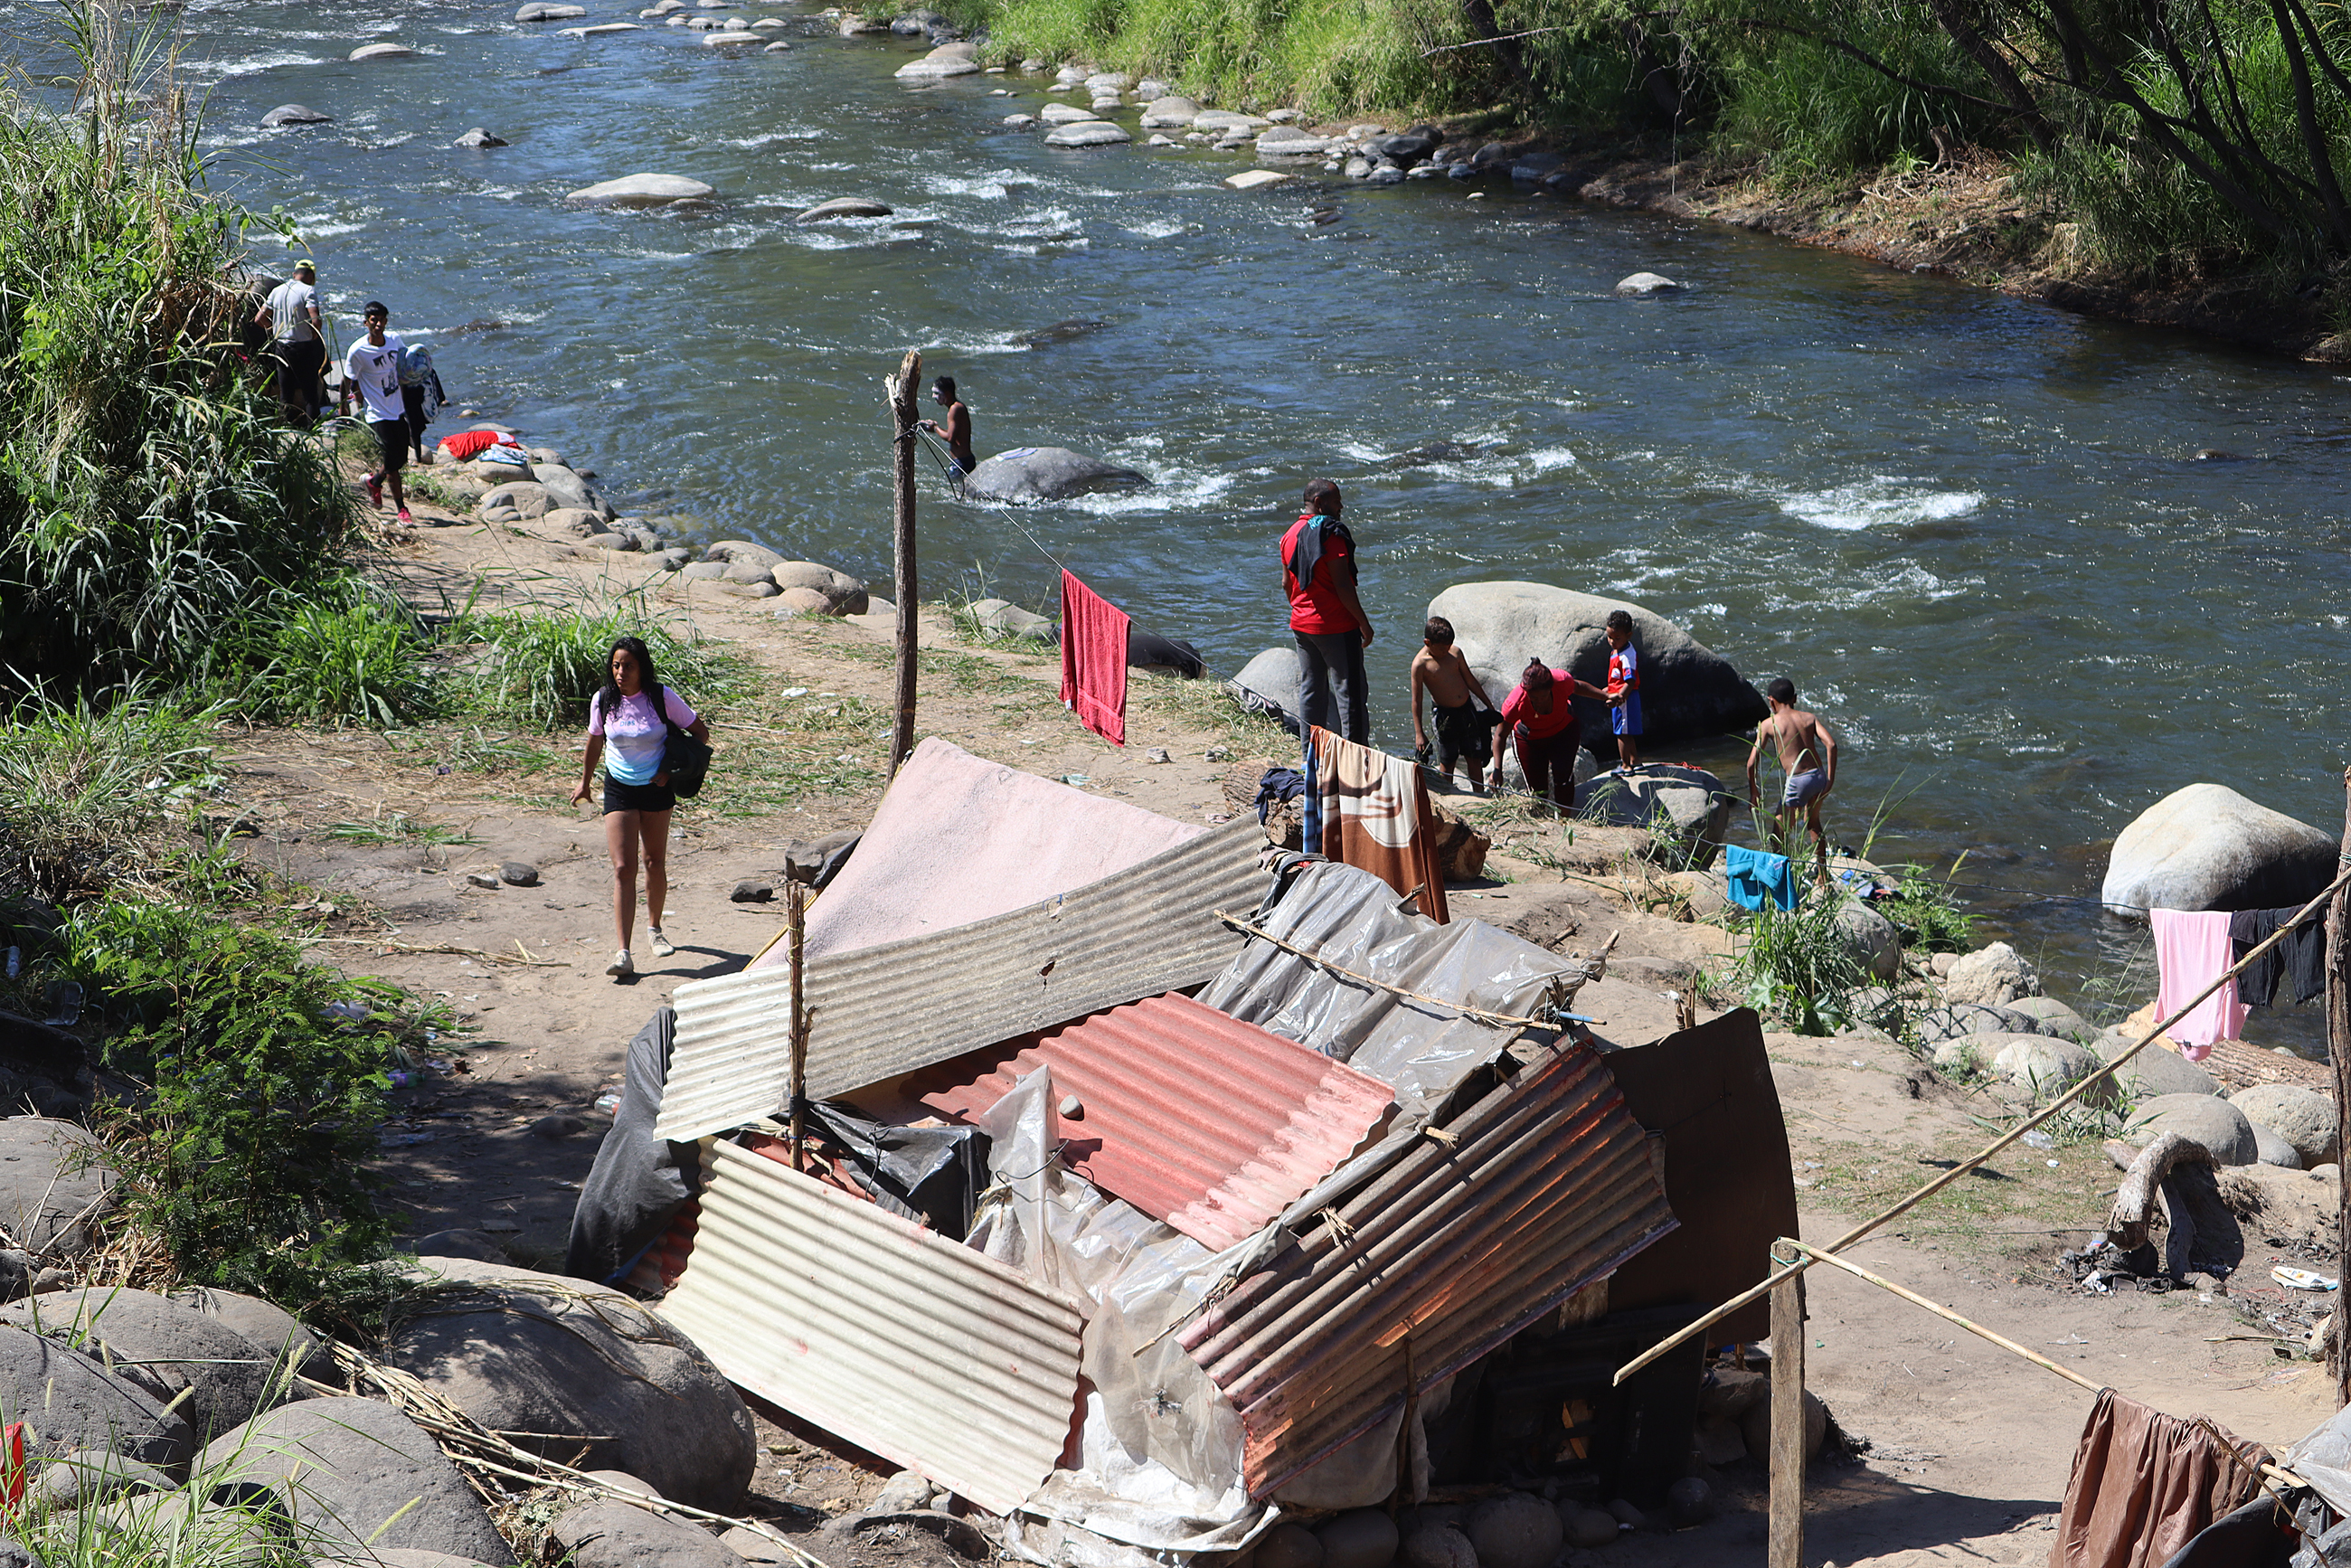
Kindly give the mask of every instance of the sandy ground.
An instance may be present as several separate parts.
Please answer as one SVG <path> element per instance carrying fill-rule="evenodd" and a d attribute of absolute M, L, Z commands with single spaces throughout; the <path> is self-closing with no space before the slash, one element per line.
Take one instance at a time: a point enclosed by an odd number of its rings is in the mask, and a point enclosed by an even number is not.
<path fill-rule="evenodd" d="M 479 772 L 434 760 L 461 749 L 462 726 L 389 740 L 371 732 L 255 732 L 229 755 L 230 804 L 256 830 L 247 850 L 335 912 L 321 924 L 331 961 L 444 998 L 467 1024 L 405 1089 L 384 1158 L 412 1235 L 460 1228 L 493 1232 L 518 1262 L 559 1267 L 578 1184 L 589 1170 L 628 1040 L 682 981 L 730 973 L 778 933 L 781 904 L 730 902 L 737 882 L 779 883 L 789 846 L 869 818 L 887 741 L 886 622 L 791 620 L 760 604 L 673 585 L 646 590 L 659 608 L 745 653 L 773 685 L 757 699 L 712 706 L 720 775 L 813 743 L 800 708 L 833 703 L 851 718 L 825 785 L 681 810 L 672 852 L 669 934 L 680 951 L 624 983 L 610 979 L 610 873 L 597 820 L 569 803 L 579 737 L 549 737 L 544 766 Z M 2043 1562 L 2089 1395 L 1855 1280 L 1816 1269 L 1811 1284 L 1809 1382 L 1865 1452 L 1813 1467 L 1806 1561 L 1847 1565 Z M 1865 1264 L 2137 1397 L 2281 1448 L 2323 1418 L 2332 1404 L 2322 1368 L 2280 1357 L 2262 1323 L 2269 1251 L 2250 1249 L 2235 1296 L 2085 1296 L 2057 1277 L 2053 1258 L 2102 1217 L 2117 1176 L 2092 1138 L 2045 1152 L 2020 1147 L 1855 1251 Z M 1092 788 L 1175 817 L 1203 821 L 1228 810 L 1208 750 L 1236 739 L 1212 711 L 1140 688 L 1123 753 L 1081 731 L 1055 701 L 1056 666 L 1037 656 L 956 647 L 950 622 L 924 622 L 940 667 L 925 674 L 917 729 L 1041 775 L 1085 774 Z M 1938 1082 L 1896 1045 L 1769 1038 L 1811 1239 L 1825 1239 L 1984 1142 L 2000 1104 Z M 1641 912 L 1618 892 L 1632 839 L 1582 830 L 1573 851 L 1540 827 L 1499 831 L 1493 879 L 1453 890 L 1455 911 L 1577 953 L 1619 934 L 1610 976 L 1580 997 L 1607 1040 L 1637 1044 L 1674 1027 L 1672 997 L 1729 943 L 1720 930 Z M 419 602 L 645 590 L 651 563 L 420 507 L 414 538 L 390 547 L 381 568 Z M 810 1525 L 869 1499 L 886 1468 L 764 1410 L 759 1510 Z M 1715 1476 L 1727 1511 L 1710 1524 L 1676 1533 L 1642 1531 L 1573 1561 L 1669 1567 L 1761 1560 L 1762 1468 L 1749 1458 Z M 406 820 L 463 831 L 466 843 L 337 841 L 333 824 Z M 516 860 L 538 867 L 539 886 L 483 888 L 466 880 Z"/>

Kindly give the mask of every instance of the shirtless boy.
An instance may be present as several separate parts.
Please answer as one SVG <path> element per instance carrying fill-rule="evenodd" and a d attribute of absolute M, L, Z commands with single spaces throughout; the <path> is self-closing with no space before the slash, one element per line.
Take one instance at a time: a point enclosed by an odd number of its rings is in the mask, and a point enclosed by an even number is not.
<path fill-rule="evenodd" d="M 1449 781 L 1458 763 L 1466 763 L 1471 790 L 1481 795 L 1488 727 L 1478 710 L 1495 706 L 1456 644 L 1454 628 L 1444 617 L 1430 617 L 1425 624 L 1425 647 L 1416 654 L 1409 668 L 1416 754 L 1425 764 L 1430 751 L 1423 724 L 1421 694 L 1426 690 L 1433 706 L 1439 766 Z"/>
<path fill-rule="evenodd" d="M 1802 810 L 1817 852 L 1819 882 L 1827 883 L 1827 845 L 1821 816 L 1821 802 L 1834 786 L 1837 746 L 1831 730 L 1813 714 L 1795 707 L 1797 695 L 1792 682 L 1782 676 L 1770 681 L 1765 691 L 1772 712 L 1757 727 L 1755 743 L 1746 764 L 1750 798 L 1761 806 L 1757 764 L 1768 738 L 1774 746 L 1787 776 L 1782 799 L 1775 813 L 1774 845 L 1783 852 L 1792 840 L 1797 813 Z"/>

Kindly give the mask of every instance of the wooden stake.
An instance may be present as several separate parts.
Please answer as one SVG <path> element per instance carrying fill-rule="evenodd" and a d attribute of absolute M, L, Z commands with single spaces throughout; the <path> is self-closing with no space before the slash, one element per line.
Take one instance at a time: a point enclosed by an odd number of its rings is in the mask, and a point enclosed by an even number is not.
<path fill-rule="evenodd" d="M 2328 1047 L 2334 1072 L 2334 1089 L 2338 1128 L 2347 1127 L 2346 1107 L 2351 1107 L 2351 888 L 2338 888 L 2330 905 L 2326 923 L 2325 1000 Z M 2329 1350 L 2329 1367 L 2334 1378 L 2338 1409 L 2351 1403 L 2351 1355 L 2346 1349 L 2346 1312 L 2344 1290 L 2335 1291 L 2333 1343 Z M 2338 1211 L 2338 1276 L 2346 1257 L 2351 1257 L 2351 1198 L 2345 1198 Z M 2351 858 L 2351 768 L 2345 772 L 2346 797 L 2345 855 Z"/>
<path fill-rule="evenodd" d="M 804 1005 L 803 976 L 804 963 L 805 887 L 794 880 L 788 883 L 788 927 L 790 945 L 790 999 L 789 1156 L 792 1169 L 802 1170 L 802 1149 L 805 1132 L 803 1116 L 809 1032 L 808 1014 Z"/>
<path fill-rule="evenodd" d="M 1791 1275 L 1773 1287 L 1771 1299 L 1770 1443 L 1767 1568 L 1802 1568 L 1802 1523 L 1805 1436 L 1802 1406 L 1804 1352 L 1804 1333 L 1801 1275 Z M 1791 1247 L 1792 1243 L 1782 1240 L 1778 1247 Z"/>
<path fill-rule="evenodd" d="M 893 536 L 896 605 L 895 637 L 895 710 L 889 772 L 892 779 L 913 747 L 916 702 L 918 596 L 915 520 L 915 445 L 921 359 L 919 351 L 909 350 L 889 385 L 893 429 L 894 504 Z"/>

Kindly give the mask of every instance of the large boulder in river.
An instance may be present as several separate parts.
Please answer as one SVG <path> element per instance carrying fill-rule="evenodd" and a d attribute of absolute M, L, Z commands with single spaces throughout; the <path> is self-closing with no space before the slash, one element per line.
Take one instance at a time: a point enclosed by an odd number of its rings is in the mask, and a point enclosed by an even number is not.
<path fill-rule="evenodd" d="M 502 1568 L 516 1560 L 464 1476 L 430 1435 L 390 1405 L 355 1396 L 310 1399 L 277 1408 L 211 1442 L 198 1458 L 199 1470 L 223 1469 L 232 1481 L 266 1487 L 314 1560 L 373 1561 L 370 1552 L 424 1551 Z"/>
<path fill-rule="evenodd" d="M 333 117 L 298 104 L 286 104 L 268 111 L 260 121 L 262 128 L 332 123 Z"/>
<path fill-rule="evenodd" d="M 2147 909 L 2209 911 L 2276 908 L 2301 904 L 2324 889 L 2335 874 L 2338 843 L 2320 830 L 2260 805 L 2222 785 L 2197 782 L 2174 792 L 2137 817 L 2116 839 L 2100 895 L 2110 912 L 2144 919 Z"/>
<path fill-rule="evenodd" d="M 1650 764 L 1633 775 L 1612 770 L 1579 786 L 1576 796 L 1577 815 L 1587 820 L 1624 826 L 1668 829 L 1687 847 L 1692 869 L 1705 869 L 1725 841 L 1733 802 L 1716 775 L 1698 768 Z"/>
<path fill-rule="evenodd" d="M 617 1468 L 641 1478 L 666 1498 L 697 1507 L 725 1511 L 738 1501 L 753 1476 L 758 1451 L 754 1424 L 740 1397 L 708 1359 L 683 1334 L 624 1294 L 529 1270 L 461 1259 L 437 1257 L 422 1265 L 436 1280 L 432 1312 L 408 1320 L 388 1341 L 381 1354 L 489 1428 L 531 1435 L 515 1439 L 526 1447 L 583 1469 Z"/>
<path fill-rule="evenodd" d="M 796 224 L 804 225 L 856 217 L 882 217 L 893 215 L 893 209 L 886 204 L 862 197 L 839 197 L 820 203 L 801 211 L 793 220 Z"/>
<path fill-rule="evenodd" d="M 1298 650 L 1293 646 L 1269 648 L 1251 659 L 1228 684 L 1231 694 L 1249 710 L 1267 714 L 1296 734 L 1299 730 L 1298 708 L 1300 673 Z"/>
<path fill-rule="evenodd" d="M 1001 453 L 981 461 L 962 482 L 963 492 L 973 498 L 1010 503 L 1035 503 L 1060 500 L 1103 489 L 1132 487 L 1148 483 L 1146 475 L 1062 447 L 1022 447 Z"/>
<path fill-rule="evenodd" d="M 977 73 L 983 68 L 972 56 L 972 47 L 967 44 L 949 43 L 934 49 L 930 54 L 900 67 L 894 74 L 899 79 L 931 80 Z"/>
<path fill-rule="evenodd" d="M 654 173 L 640 173 L 597 183 L 570 193 L 566 200 L 577 205 L 637 208 L 660 206 L 680 202 L 705 200 L 715 194 L 715 187 L 686 177 Z"/>
<path fill-rule="evenodd" d="M 1652 744 L 1720 737 L 1751 725 L 1770 711 L 1762 697 L 1729 663 L 1673 623 L 1635 604 L 1530 581 L 1489 581 L 1455 585 L 1436 596 L 1426 612 L 1450 620 L 1464 655 L 1498 702 L 1515 685 L 1527 661 L 1537 657 L 1596 685 L 1605 685 L 1607 653 L 1604 625 L 1610 612 L 1623 608 L 1632 615 L 1634 645 L 1641 653 L 1645 738 Z M 1606 705 L 1581 698 L 1576 704 L 1584 745 L 1597 754 L 1614 755 Z"/>

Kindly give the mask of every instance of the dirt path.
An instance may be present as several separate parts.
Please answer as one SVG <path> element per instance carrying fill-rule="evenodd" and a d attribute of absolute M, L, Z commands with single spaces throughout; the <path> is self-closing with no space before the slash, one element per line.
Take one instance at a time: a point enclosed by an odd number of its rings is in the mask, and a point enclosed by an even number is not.
<path fill-rule="evenodd" d="M 445 1000 L 468 1027 L 404 1089 L 384 1156 L 412 1236 L 458 1228 L 492 1232 L 518 1261 L 556 1268 L 629 1038 L 681 982 L 732 972 L 778 934 L 781 905 L 731 901 L 737 882 L 778 886 L 792 845 L 867 821 L 880 795 L 888 730 L 887 619 L 805 620 L 662 580 L 644 558 L 588 551 L 525 528 L 491 528 L 422 506 L 414 540 L 391 549 L 382 570 L 423 605 L 642 593 L 652 607 L 740 653 L 758 672 L 751 693 L 710 705 L 720 758 L 710 792 L 676 820 L 667 928 L 680 953 L 618 984 L 601 973 L 611 943 L 608 862 L 591 809 L 569 806 L 580 737 L 487 734 L 454 723 L 407 734 L 256 732 L 229 754 L 230 803 L 256 831 L 247 851 L 326 905 L 327 957 Z M 1856 1281 L 1814 1270 L 1810 1381 L 1867 1453 L 1814 1468 L 1807 1560 L 1844 1564 L 2040 1563 L 2090 1396 Z M 2222 1301 L 2133 1295 L 2095 1299 L 2058 1286 L 2049 1260 L 2102 1213 L 2116 1176 L 2093 1141 L 2011 1155 L 1856 1252 L 1870 1266 L 2163 1409 L 2210 1415 L 2243 1436 L 2283 1446 L 2326 1413 L 2324 1372 L 2277 1357 Z M 1186 821 L 1227 812 L 1212 747 L 1277 749 L 1192 684 L 1139 681 L 1123 752 L 1088 736 L 1060 706 L 1050 659 L 957 643 L 950 617 L 926 614 L 919 730 L 1042 776 L 1084 775 L 1090 788 Z M 1610 976 L 1580 997 L 1607 1039 L 1638 1043 L 1674 1028 L 1674 997 L 1729 948 L 1720 928 L 1673 918 L 1633 859 L 1641 835 L 1581 828 L 1573 840 L 1489 810 L 1498 841 L 1489 880 L 1454 891 L 1456 912 L 1574 952 L 1619 935 Z M 1821 1240 L 1983 1142 L 1998 1103 L 1940 1082 L 1894 1043 L 1772 1035 L 1770 1043 L 1810 1238 Z M 1637 1535 L 1570 1561 L 1670 1568 L 1761 1559 L 1762 1470 L 1750 1458 L 1715 1477 L 1726 1511 L 1700 1529 Z M 861 1503 L 879 1482 L 873 1465 L 766 1421 L 759 1495 L 805 1523 Z M 537 867 L 538 886 L 475 885 L 516 860 Z"/>

